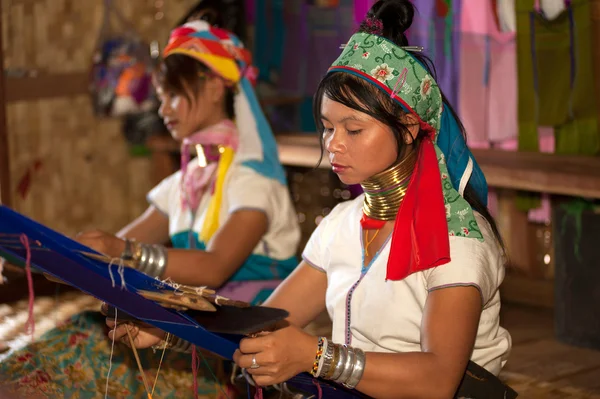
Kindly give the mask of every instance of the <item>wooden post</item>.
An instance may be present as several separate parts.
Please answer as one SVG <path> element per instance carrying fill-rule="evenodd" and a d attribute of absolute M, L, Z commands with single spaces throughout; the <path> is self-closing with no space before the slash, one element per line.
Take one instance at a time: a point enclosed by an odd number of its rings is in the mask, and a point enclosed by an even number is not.
<path fill-rule="evenodd" d="M 3 41 L 2 34 L 3 29 L 2 24 L 2 18 L 0 18 L 0 103 L 0 203 L 9 206 L 11 205 L 10 164 L 9 159 L 8 132 L 6 122 L 6 111 L 5 92 L 6 86 L 5 82 L 4 61 L 3 57 L 4 53 L 2 46 Z M 0 16 L 2 11 L 0 6 Z"/>
<path fill-rule="evenodd" d="M 510 190 L 498 190 L 498 221 L 505 243 L 509 257 L 510 266 L 520 272 L 521 274 L 531 278 L 539 278 L 543 276 L 543 272 L 537 267 L 533 253 L 533 243 L 530 237 L 530 231 L 527 212 L 522 211 L 516 208 L 515 201 L 517 195 L 516 191 Z"/>

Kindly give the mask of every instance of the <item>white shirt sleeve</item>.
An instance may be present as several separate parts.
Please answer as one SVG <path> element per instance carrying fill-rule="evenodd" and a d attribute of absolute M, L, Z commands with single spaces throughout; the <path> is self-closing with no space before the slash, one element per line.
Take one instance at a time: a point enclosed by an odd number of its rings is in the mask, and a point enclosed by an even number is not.
<path fill-rule="evenodd" d="M 274 185 L 279 183 L 274 180 L 261 175 L 255 172 L 251 169 L 240 165 L 236 171 L 232 174 L 226 190 L 228 209 L 228 213 L 232 213 L 241 210 L 258 210 L 264 212 L 270 222 L 274 218 L 276 204 L 274 202 L 275 196 L 273 192 L 275 188 Z"/>
<path fill-rule="evenodd" d="M 169 215 L 169 206 L 173 200 L 178 200 L 178 198 L 174 198 L 178 191 L 176 189 L 178 184 L 180 184 L 181 176 L 181 172 L 179 171 L 164 179 L 147 194 L 147 200 L 150 205 L 152 205 L 167 216 Z"/>
<path fill-rule="evenodd" d="M 457 286 L 473 286 L 480 290 L 483 307 L 487 304 L 497 291 L 504 275 L 505 256 L 499 244 L 495 238 L 486 220 L 482 217 L 478 217 L 477 221 L 484 237 L 484 242 L 472 238 L 462 237 L 450 237 L 450 262 L 424 272 L 428 291 Z"/>
<path fill-rule="evenodd" d="M 353 205 L 354 201 L 346 201 L 336 205 L 328 215 L 324 218 L 321 221 L 311 235 L 302 254 L 303 260 L 311 266 L 322 271 L 327 272 L 330 259 L 330 251 L 336 251 L 331 247 L 331 243 L 337 230 L 349 207 Z"/>

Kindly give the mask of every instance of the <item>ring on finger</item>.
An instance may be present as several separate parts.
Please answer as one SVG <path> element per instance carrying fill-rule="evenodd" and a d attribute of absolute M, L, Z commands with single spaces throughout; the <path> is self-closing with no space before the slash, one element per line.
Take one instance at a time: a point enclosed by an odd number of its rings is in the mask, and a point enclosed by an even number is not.
<path fill-rule="evenodd" d="M 256 355 L 255 353 L 252 357 L 252 363 L 250 367 L 252 369 L 257 369 L 261 366 L 257 363 L 256 359 Z"/>

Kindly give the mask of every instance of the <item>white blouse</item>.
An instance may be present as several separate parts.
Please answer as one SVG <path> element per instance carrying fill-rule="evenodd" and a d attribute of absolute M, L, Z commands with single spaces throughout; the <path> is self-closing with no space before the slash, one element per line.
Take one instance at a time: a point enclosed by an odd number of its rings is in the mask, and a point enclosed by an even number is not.
<path fill-rule="evenodd" d="M 504 277 L 505 257 L 487 221 L 480 215 L 476 214 L 477 221 L 484 237 L 484 242 L 472 238 L 450 237 L 450 263 L 421 272 L 415 273 L 400 281 L 386 281 L 386 270 L 390 247 L 390 238 L 367 267 L 363 267 L 362 233 L 360 223 L 362 213 L 363 195 L 354 200 L 339 204 L 319 225 L 311 237 L 303 253 L 304 260 L 314 267 L 327 273 L 328 283 L 326 298 L 328 312 L 333 322 L 333 341 L 358 347 L 366 351 L 383 352 L 410 352 L 421 351 L 420 340 L 422 317 L 428 293 L 433 290 L 456 286 L 473 286 L 479 289 L 482 297 L 483 308 L 474 349 L 471 360 L 498 376 L 507 359 L 511 345 L 510 334 L 499 325 L 500 297 L 498 288 Z"/>

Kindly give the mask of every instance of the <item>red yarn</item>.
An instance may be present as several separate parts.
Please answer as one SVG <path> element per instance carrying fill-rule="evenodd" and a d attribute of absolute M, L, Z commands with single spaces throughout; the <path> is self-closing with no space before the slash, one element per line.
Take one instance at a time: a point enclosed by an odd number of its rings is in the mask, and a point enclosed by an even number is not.
<path fill-rule="evenodd" d="M 35 297 L 34 293 L 33 280 L 31 270 L 31 251 L 28 238 L 25 234 L 21 234 L 20 239 L 21 242 L 25 248 L 26 252 L 26 260 L 25 267 L 28 284 L 29 297 L 28 312 L 28 318 L 26 324 L 26 333 L 31 334 L 32 342 L 34 339 L 35 322 L 34 317 L 34 303 Z"/>
<path fill-rule="evenodd" d="M 194 398 L 197 399 L 199 398 L 198 393 L 198 383 L 197 379 L 198 371 L 198 363 L 197 350 L 195 345 L 193 345 L 192 348 L 192 362 L 193 382 Z"/>
<path fill-rule="evenodd" d="M 317 380 L 312 380 L 313 384 L 317 387 L 318 393 L 317 399 L 322 399 L 323 395 L 323 393 L 322 388 Z"/>

